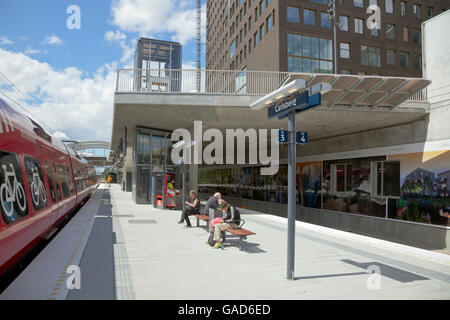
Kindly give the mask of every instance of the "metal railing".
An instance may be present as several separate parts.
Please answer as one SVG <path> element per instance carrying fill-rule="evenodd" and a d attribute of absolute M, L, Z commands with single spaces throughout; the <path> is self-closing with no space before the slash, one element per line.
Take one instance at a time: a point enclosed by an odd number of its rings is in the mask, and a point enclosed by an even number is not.
<path fill-rule="evenodd" d="M 277 89 L 288 80 L 290 75 L 300 75 L 296 73 L 283 72 L 232 70 L 161 69 L 120 69 L 117 74 L 116 93 L 194 93 L 227 94 L 265 95 Z M 427 101 L 427 90 L 426 88 L 419 91 L 410 97 L 408 101 Z M 316 76 L 311 73 L 311 77 Z M 308 74 L 300 74 L 304 76 Z"/>
<path fill-rule="evenodd" d="M 417 92 L 411 96 L 408 100 L 409 101 L 427 101 L 428 97 L 427 92 L 427 88 L 426 88 Z"/>
<path fill-rule="evenodd" d="M 288 78 L 290 73 L 286 72 L 246 71 L 214 70 L 192 70 L 184 69 L 180 70 L 168 69 L 122 69 L 118 71 L 116 87 L 116 93 L 144 92 L 190 93 L 231 94 L 264 95 L 276 89 Z"/>

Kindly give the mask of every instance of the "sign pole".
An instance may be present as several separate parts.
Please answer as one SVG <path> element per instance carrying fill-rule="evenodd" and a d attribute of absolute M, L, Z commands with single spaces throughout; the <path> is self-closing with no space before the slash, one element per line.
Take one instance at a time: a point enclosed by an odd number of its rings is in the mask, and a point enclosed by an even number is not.
<path fill-rule="evenodd" d="M 296 112 L 293 110 L 288 113 L 288 130 L 289 134 L 288 151 L 288 242 L 287 246 L 288 250 L 287 257 L 287 279 L 291 280 L 295 279 L 295 222 L 296 196 L 296 137 L 295 118 Z"/>

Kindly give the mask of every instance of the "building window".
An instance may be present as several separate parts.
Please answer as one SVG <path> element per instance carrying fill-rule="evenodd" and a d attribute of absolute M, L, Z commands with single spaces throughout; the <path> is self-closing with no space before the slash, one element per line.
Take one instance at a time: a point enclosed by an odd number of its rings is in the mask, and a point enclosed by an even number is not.
<path fill-rule="evenodd" d="M 260 26 L 259 31 L 260 29 L 260 40 L 262 40 L 264 38 L 265 34 L 264 23 Z"/>
<path fill-rule="evenodd" d="M 408 27 L 403 27 L 403 40 L 404 42 L 408 42 L 409 40 L 408 41 L 409 37 L 409 32 Z"/>
<path fill-rule="evenodd" d="M 387 49 L 389 50 L 385 51 L 387 52 L 387 64 L 391 65 L 395 65 L 396 63 L 396 54 L 394 50 Z"/>
<path fill-rule="evenodd" d="M 406 67 L 406 69 L 409 65 L 409 54 L 405 52 L 400 52 L 400 67 Z"/>
<path fill-rule="evenodd" d="M 332 41 L 328 39 L 314 37 L 288 33 L 288 72 L 323 73 L 333 73 L 333 66 Z"/>
<path fill-rule="evenodd" d="M 375 47 L 371 47 L 363 45 L 361 47 L 361 64 L 363 65 L 367 65 L 377 67 L 381 67 L 380 48 Z"/>
<path fill-rule="evenodd" d="M 350 57 L 350 44 L 348 43 L 340 43 L 340 57 L 344 59 L 349 59 Z"/>
<path fill-rule="evenodd" d="M 364 20 L 359 18 L 355 18 L 354 20 L 355 28 L 355 33 L 362 34 L 363 34 L 363 30 Z"/>
<path fill-rule="evenodd" d="M 315 26 L 315 10 L 304 9 L 304 24 L 308 25 Z"/>
<path fill-rule="evenodd" d="M 419 19 L 420 19 L 421 15 L 420 13 L 421 9 L 421 6 L 416 4 L 414 4 L 413 7 L 413 14 L 414 18 Z"/>
<path fill-rule="evenodd" d="M 248 48 L 249 54 L 252 52 L 252 39 L 249 39 L 248 47 L 249 49 Z"/>
<path fill-rule="evenodd" d="M 255 48 L 258 44 L 258 32 L 255 32 L 254 35 L 254 46 Z"/>
<path fill-rule="evenodd" d="M 421 42 L 421 31 L 417 29 L 413 29 L 412 32 L 412 42 L 415 44 L 420 44 Z"/>
<path fill-rule="evenodd" d="M 389 13 L 393 14 L 394 12 L 394 0 L 386 0 L 385 2 L 386 8 L 386 12 Z"/>
<path fill-rule="evenodd" d="M 330 14 L 325 12 L 321 12 L 321 27 L 326 28 L 331 28 L 331 25 Z"/>
<path fill-rule="evenodd" d="M 379 162 L 372 162 L 371 164 L 372 168 L 371 173 L 372 171 L 372 195 L 382 197 L 400 197 L 400 161 L 381 161 Z"/>
<path fill-rule="evenodd" d="M 427 15 L 428 19 L 432 18 L 433 16 L 433 7 L 428 7 L 427 10 Z"/>
<path fill-rule="evenodd" d="M 339 25 L 340 25 L 339 27 L 341 31 L 343 31 L 347 32 L 348 30 L 348 17 L 346 16 L 340 16 L 339 21 Z"/>
<path fill-rule="evenodd" d="M 421 70 L 422 68 L 422 59 L 421 55 L 414 55 L 413 62 L 413 68 L 417 70 Z"/>
<path fill-rule="evenodd" d="M 299 16 L 299 8 L 295 7 L 288 6 L 287 9 L 287 18 L 288 22 L 297 23 L 301 22 L 300 21 Z"/>
<path fill-rule="evenodd" d="M 249 30 L 251 30 L 252 26 L 252 21 L 253 23 L 252 16 L 250 16 L 248 20 Z"/>
<path fill-rule="evenodd" d="M 395 26 L 391 24 L 387 24 L 386 27 L 386 38 L 389 39 L 394 40 L 395 38 Z"/>
<path fill-rule="evenodd" d="M 235 44 L 235 40 L 233 40 L 232 44 L 230 46 L 230 59 L 234 56 L 235 52 L 236 45 Z"/>
<path fill-rule="evenodd" d="M 259 4 L 259 15 L 261 16 L 265 9 L 265 0 L 261 0 Z"/>
<path fill-rule="evenodd" d="M 362 8 L 363 6 L 363 2 L 365 1 L 361 0 L 353 0 L 353 3 L 355 7 L 360 7 Z"/>
<path fill-rule="evenodd" d="M 403 1 L 401 3 L 401 16 L 406 16 L 406 3 L 407 2 Z"/>
<path fill-rule="evenodd" d="M 266 20 L 266 29 L 267 33 L 271 31 L 272 27 L 272 15 L 269 15 L 267 19 Z"/>

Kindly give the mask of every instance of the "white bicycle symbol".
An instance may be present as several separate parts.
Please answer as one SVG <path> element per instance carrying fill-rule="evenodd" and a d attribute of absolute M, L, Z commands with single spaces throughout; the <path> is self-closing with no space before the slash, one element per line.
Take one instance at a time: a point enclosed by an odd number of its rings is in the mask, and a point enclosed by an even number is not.
<path fill-rule="evenodd" d="M 13 203 L 17 201 L 18 206 L 22 212 L 26 209 L 26 198 L 24 189 L 21 183 L 18 182 L 13 165 L 9 164 L 12 171 L 8 172 L 7 165 L 2 165 L 4 173 L 5 179 L 4 183 L 0 187 L 0 197 L 1 203 L 3 210 L 7 216 L 11 218 L 13 214 Z M 13 185 L 11 185 L 10 177 L 13 181 Z"/>
<path fill-rule="evenodd" d="M 43 204 L 44 203 L 48 202 L 47 201 L 46 191 L 43 183 L 40 178 L 37 168 L 36 167 L 32 169 L 33 175 L 31 185 L 31 193 L 32 199 L 35 205 L 38 206 L 41 200 Z"/>

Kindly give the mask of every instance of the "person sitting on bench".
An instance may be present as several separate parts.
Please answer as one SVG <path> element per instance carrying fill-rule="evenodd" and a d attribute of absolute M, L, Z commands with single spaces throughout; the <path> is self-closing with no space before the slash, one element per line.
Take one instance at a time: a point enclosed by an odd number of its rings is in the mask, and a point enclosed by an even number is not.
<path fill-rule="evenodd" d="M 240 220 L 240 216 L 239 213 L 235 207 L 231 207 L 226 201 L 221 199 L 219 202 L 218 209 L 222 210 L 225 215 L 226 213 L 226 218 L 216 218 L 211 221 L 211 225 L 214 229 L 214 240 L 217 243 L 212 247 L 216 249 L 224 246 L 221 242 L 221 233 L 229 229 L 239 227 L 236 220 Z M 238 218 L 236 215 L 237 212 Z"/>
<path fill-rule="evenodd" d="M 192 200 L 192 203 L 191 203 L 187 201 L 185 203 L 186 206 L 182 213 L 180 221 L 177 223 L 181 224 L 185 221 L 186 221 L 186 225 L 191 228 L 191 225 L 189 217 L 190 215 L 199 214 L 200 212 L 200 202 L 198 198 L 197 193 L 193 190 L 190 191 L 190 196 Z"/>

